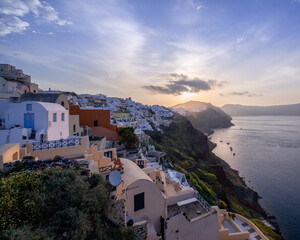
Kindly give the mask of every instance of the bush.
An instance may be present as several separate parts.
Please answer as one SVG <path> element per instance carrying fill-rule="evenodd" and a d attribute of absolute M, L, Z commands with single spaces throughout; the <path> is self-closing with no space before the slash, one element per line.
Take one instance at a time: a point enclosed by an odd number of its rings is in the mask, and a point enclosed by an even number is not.
<path fill-rule="evenodd" d="M 136 135 L 134 133 L 134 129 L 130 127 L 126 127 L 128 128 L 122 128 L 122 129 L 118 131 L 119 136 L 120 134 L 121 140 L 118 144 L 120 144 L 124 143 L 126 148 L 136 148 L 138 143 L 138 139 Z"/>
<path fill-rule="evenodd" d="M 0 179 L 0 239 L 15 240 L 25 240 L 29 239 L 38 240 L 43 240 L 58 239 L 63 236 L 69 239 L 79 240 L 86 239 L 132 239 L 132 232 L 117 227 L 109 223 L 105 215 L 107 210 L 108 199 L 108 189 L 107 182 L 98 174 L 93 174 L 87 181 L 83 181 L 79 174 L 74 170 L 66 170 L 59 168 L 50 168 L 41 173 L 26 171 L 11 174 Z"/>
<path fill-rule="evenodd" d="M 0 179 L 0 232 L 9 229 L 11 229 L 22 226 L 26 224 L 34 224 L 38 223 L 41 217 L 42 201 L 42 197 L 43 185 L 40 178 L 40 174 L 36 172 L 24 171 L 23 172 L 13 173 L 8 177 Z"/>
<path fill-rule="evenodd" d="M 49 236 L 49 234 L 44 230 L 40 228 L 33 229 L 33 228 L 28 226 L 24 226 L 19 228 L 11 230 L 6 230 L 8 231 L 4 232 L 3 237 L 4 240 L 52 240 L 53 238 Z"/>

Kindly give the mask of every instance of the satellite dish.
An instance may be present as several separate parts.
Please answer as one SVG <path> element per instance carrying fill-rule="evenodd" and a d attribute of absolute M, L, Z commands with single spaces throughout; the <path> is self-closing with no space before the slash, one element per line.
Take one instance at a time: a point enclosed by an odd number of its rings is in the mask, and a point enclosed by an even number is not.
<path fill-rule="evenodd" d="M 121 180 L 121 175 L 119 171 L 112 171 L 109 175 L 109 182 L 110 182 L 112 186 L 118 186 L 121 182 L 122 178 Z"/>

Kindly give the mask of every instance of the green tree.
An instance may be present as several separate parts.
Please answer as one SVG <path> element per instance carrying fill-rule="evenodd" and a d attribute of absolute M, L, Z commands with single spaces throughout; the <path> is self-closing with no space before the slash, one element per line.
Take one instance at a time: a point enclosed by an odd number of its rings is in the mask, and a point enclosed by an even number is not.
<path fill-rule="evenodd" d="M 27 226 L 24 226 L 16 229 L 8 230 L 1 236 L 3 240 L 52 240 L 53 238 L 49 236 L 49 234 L 44 230 L 40 228 L 37 228 L 35 229 L 31 227 Z"/>
<path fill-rule="evenodd" d="M 118 131 L 119 136 L 120 134 L 121 139 L 119 143 L 120 144 L 124 143 L 126 148 L 136 148 L 138 143 L 138 139 L 136 135 L 134 133 L 134 129 L 131 127 L 125 127 L 127 128 L 122 128 L 122 129 Z"/>
<path fill-rule="evenodd" d="M 26 171 L 22 171 L 24 172 L 13 173 L 8 176 L 10 177 L 2 178 L 0 180 L 0 232 L 7 229 L 17 228 L 26 224 L 35 224 L 39 222 L 41 215 L 42 201 L 41 194 L 43 190 L 43 185 L 40 178 L 40 174 L 36 172 Z"/>
<path fill-rule="evenodd" d="M 93 174 L 85 182 L 77 171 L 58 168 L 49 168 L 41 173 L 26 171 L 16 173 L 12 173 L 0 179 L 0 239 L 11 240 L 42 240 L 58 239 L 63 236 L 68 239 L 81 240 L 87 239 L 91 240 L 95 239 L 99 240 L 120 239 L 134 239 L 132 231 L 114 226 L 106 218 L 107 207 L 109 199 L 108 195 L 109 189 L 107 181 L 99 174 Z"/>
<path fill-rule="evenodd" d="M 82 180 L 78 173 L 72 170 L 64 170 L 56 168 L 52 168 L 43 172 L 43 181 L 45 185 L 45 201 L 44 213 L 43 215 L 45 220 L 44 224 L 46 225 L 50 232 L 52 232 L 58 237 L 64 234 L 73 239 L 86 239 L 90 232 L 102 232 L 101 224 L 98 224 L 104 216 L 107 199 L 107 192 L 104 185 L 94 184 L 92 189 L 89 189 L 89 183 Z M 95 237 L 101 238 L 97 235 Z"/>

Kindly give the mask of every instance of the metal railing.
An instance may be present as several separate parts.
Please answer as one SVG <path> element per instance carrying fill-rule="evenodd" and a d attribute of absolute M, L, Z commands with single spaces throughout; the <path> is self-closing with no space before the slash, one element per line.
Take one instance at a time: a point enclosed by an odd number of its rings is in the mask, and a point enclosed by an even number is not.
<path fill-rule="evenodd" d="M 208 212 L 211 211 L 212 208 L 208 202 L 207 204 L 207 201 L 198 193 L 197 192 L 197 197 L 200 202 L 202 205 Z"/>
<path fill-rule="evenodd" d="M 80 146 L 81 144 L 81 138 L 73 138 L 71 139 L 65 139 L 49 141 L 40 143 L 38 142 L 34 142 L 32 148 L 33 151 L 47 150 L 52 149 L 69 147 L 74 146 Z"/>

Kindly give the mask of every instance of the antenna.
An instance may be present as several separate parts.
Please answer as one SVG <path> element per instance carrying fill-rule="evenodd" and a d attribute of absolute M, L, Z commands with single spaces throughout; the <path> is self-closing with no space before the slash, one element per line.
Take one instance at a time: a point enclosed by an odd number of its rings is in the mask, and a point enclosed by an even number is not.
<path fill-rule="evenodd" d="M 109 182 L 110 182 L 112 186 L 118 186 L 121 182 L 121 175 L 119 171 L 112 171 L 109 175 Z"/>

